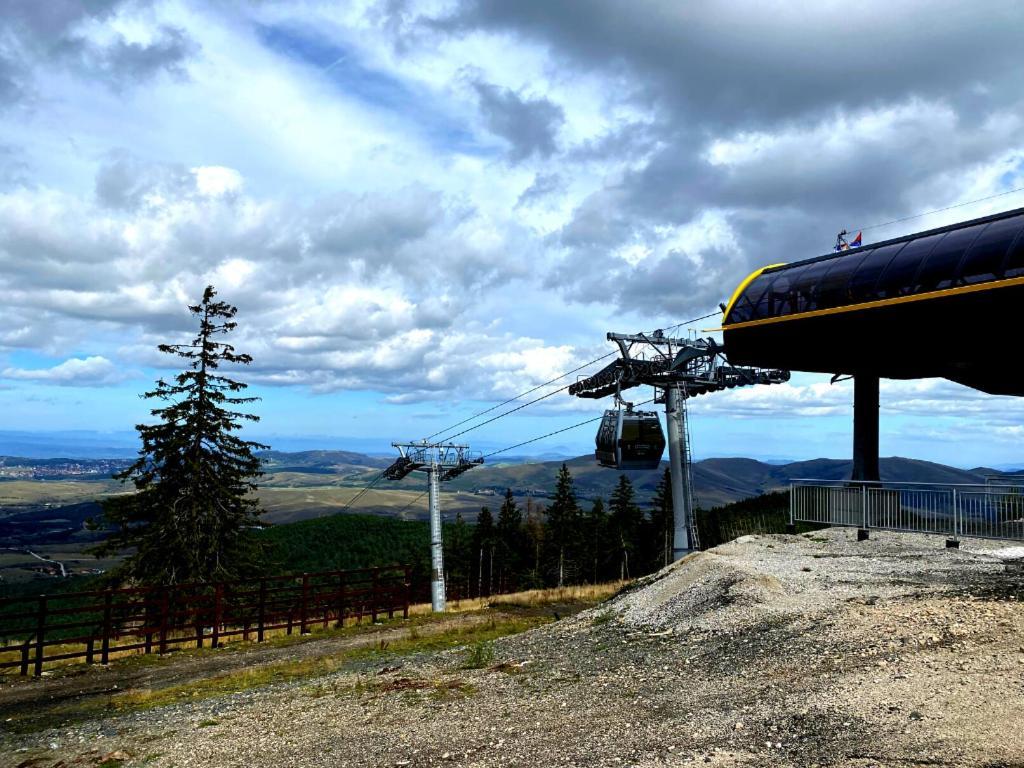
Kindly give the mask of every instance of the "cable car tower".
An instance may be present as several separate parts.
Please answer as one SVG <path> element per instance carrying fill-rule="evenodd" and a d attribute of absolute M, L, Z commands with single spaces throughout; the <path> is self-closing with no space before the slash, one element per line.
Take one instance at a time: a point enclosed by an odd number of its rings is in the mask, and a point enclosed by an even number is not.
<path fill-rule="evenodd" d="M 384 480 L 400 480 L 416 470 L 427 473 L 431 546 L 431 599 L 433 612 L 444 612 L 446 607 L 445 581 L 443 559 L 443 545 L 439 490 L 439 482 L 451 480 L 474 467 L 483 464 L 484 460 L 481 455 L 469 453 L 468 446 L 448 443 L 431 443 L 424 441 L 392 444 L 399 452 L 399 457 L 381 473 Z"/>
<path fill-rule="evenodd" d="M 655 402 L 665 404 L 674 520 L 673 560 L 700 546 L 693 511 L 692 457 L 686 401 L 691 397 L 740 386 L 780 383 L 790 380 L 790 371 L 734 366 L 728 363 L 724 347 L 711 338 L 670 338 L 660 330 L 649 334 L 607 333 L 607 339 L 618 344 L 620 357 L 597 373 L 570 385 L 568 394 L 583 398 L 595 399 L 615 395 L 616 409 L 605 411 L 596 439 L 596 457 L 602 465 L 625 469 L 655 469 L 659 466 L 665 441 L 655 412 L 633 411 L 632 405 L 621 400 L 621 392 L 633 387 L 647 385 L 655 388 Z"/>

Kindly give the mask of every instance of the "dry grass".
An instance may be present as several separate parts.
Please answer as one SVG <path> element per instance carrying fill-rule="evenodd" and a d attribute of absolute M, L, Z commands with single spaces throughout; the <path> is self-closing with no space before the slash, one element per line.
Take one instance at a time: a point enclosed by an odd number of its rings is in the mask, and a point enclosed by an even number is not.
<path fill-rule="evenodd" d="M 594 585 L 583 585 L 535 590 L 448 602 L 448 613 L 480 612 L 492 608 L 537 608 L 564 603 L 598 603 L 617 593 L 627 582 L 617 581 Z M 308 634 L 299 635 L 297 627 L 290 636 L 284 628 L 265 632 L 265 640 L 274 645 L 286 645 L 311 641 L 326 635 L 370 631 L 374 626 L 367 615 L 362 621 L 352 617 L 345 620 L 344 628 L 336 627 L 333 620 L 325 627 L 320 623 L 312 625 Z M 195 642 L 175 644 L 172 640 L 183 635 L 171 633 L 171 654 L 162 657 L 155 653 L 147 654 L 141 649 L 122 651 L 112 648 L 109 655 L 110 660 L 139 664 L 155 664 L 165 660 L 172 664 L 174 655 L 204 653 L 209 647 L 209 637 L 203 650 L 193 646 Z M 62 644 L 47 647 L 47 653 L 53 655 L 85 651 L 85 644 Z M 410 605 L 410 617 L 421 621 L 433 616 L 430 603 Z M 84 658 L 45 662 L 45 670 L 84 666 Z M 0 661 L 20 661 L 20 646 L 8 646 L 0 650 Z M 222 646 L 246 647 L 255 640 L 244 641 L 241 635 L 220 638 Z M 403 621 L 400 613 L 393 619 L 388 620 L 385 613 L 378 621 L 378 625 L 393 625 Z M 0 670 L 0 677 L 18 675 L 20 671 L 18 666 Z M 254 628 L 250 633 L 254 639 L 256 633 Z"/>
<path fill-rule="evenodd" d="M 347 665 L 370 660 L 379 663 L 402 656 L 486 644 L 498 638 L 522 632 L 552 621 L 547 615 L 497 619 L 461 626 L 448 627 L 438 632 L 419 634 L 410 631 L 409 636 L 386 643 L 370 644 L 331 654 L 275 662 L 247 667 L 154 689 L 130 689 L 69 702 L 63 700 L 28 708 L 6 722 L 5 726 L 13 731 L 28 732 L 50 727 L 57 721 L 80 721 L 133 711 L 145 710 L 241 692 L 270 685 L 322 678 L 345 669 Z"/>
<path fill-rule="evenodd" d="M 567 586 L 559 588 L 539 589 L 480 598 L 467 599 L 448 602 L 448 610 L 453 612 L 482 610 L 491 607 L 541 607 L 562 603 L 599 603 L 614 595 L 630 581 L 615 581 L 600 584 Z M 410 615 L 430 612 L 430 604 L 419 604 L 410 607 Z"/>

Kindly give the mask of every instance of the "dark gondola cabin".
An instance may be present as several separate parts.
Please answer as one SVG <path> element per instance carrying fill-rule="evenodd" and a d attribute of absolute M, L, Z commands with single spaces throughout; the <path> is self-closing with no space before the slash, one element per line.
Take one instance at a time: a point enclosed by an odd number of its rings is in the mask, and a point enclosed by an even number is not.
<path fill-rule="evenodd" d="M 666 443 L 657 413 L 616 409 L 605 411 L 596 438 L 595 456 L 601 465 L 622 470 L 649 470 L 658 468 Z"/>

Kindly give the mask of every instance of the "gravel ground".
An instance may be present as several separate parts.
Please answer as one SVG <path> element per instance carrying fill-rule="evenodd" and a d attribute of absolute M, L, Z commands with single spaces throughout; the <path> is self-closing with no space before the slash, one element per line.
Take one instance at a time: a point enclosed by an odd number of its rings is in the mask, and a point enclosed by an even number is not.
<path fill-rule="evenodd" d="M 871 541 L 856 543 L 854 531 L 830 530 L 807 536 L 750 536 L 686 559 L 638 583 L 603 606 L 495 643 L 495 657 L 483 669 L 465 669 L 466 650 L 419 655 L 381 667 L 352 667 L 317 679 L 279 685 L 22 736 L 0 736 L 1 766 L 129 765 L 176 766 L 781 766 L 1024 765 L 1024 572 L 1004 565 L 1005 545 L 965 541 L 961 550 L 945 550 L 942 538 L 872 532 Z"/>

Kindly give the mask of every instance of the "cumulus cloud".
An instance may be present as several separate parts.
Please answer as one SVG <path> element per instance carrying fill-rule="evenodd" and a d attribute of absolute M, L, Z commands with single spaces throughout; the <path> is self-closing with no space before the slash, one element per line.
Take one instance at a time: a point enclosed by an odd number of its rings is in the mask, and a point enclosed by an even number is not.
<path fill-rule="evenodd" d="M 41 3 L 30 0 L 8 0 L 0 24 L 0 108 L 32 95 L 32 79 L 37 68 L 62 67 L 79 76 L 101 80 L 117 90 L 143 82 L 165 72 L 179 78 L 185 77 L 185 63 L 198 52 L 197 45 L 180 28 L 167 24 L 158 24 L 145 28 L 120 23 L 122 11 L 130 13 L 148 5 L 146 1 L 118 0 L 57 0 Z"/>
<path fill-rule="evenodd" d="M 188 336 L 194 326 L 184 308 L 211 282 L 240 309 L 239 348 L 254 355 L 253 382 L 323 391 L 366 390 L 397 404 L 508 397 L 595 356 L 607 328 L 642 328 L 706 313 L 754 267 L 823 253 L 841 228 L 884 221 L 1024 184 L 1024 100 L 1019 93 L 1021 5 L 997 0 L 988 7 L 871 3 L 840 9 L 828 3 L 796 10 L 731 1 L 688 8 L 671 2 L 393 2 L 341 6 L 316 0 L 292 8 L 286 4 L 60 0 L 44 4 L 17 0 L 0 22 L 0 100 L 15 107 L 0 114 L 0 285 L 6 301 L 0 349 L 42 352 L 57 359 L 101 356 L 115 364 L 163 367 L 154 345 Z M 848 387 L 795 380 L 785 387 L 752 388 L 694 401 L 711 416 L 841 418 L 850 408 Z M 886 409 L 902 418 L 984 419 L 1010 434 L 1021 416 L 1007 403 L 985 416 L 985 398 L 939 383 L 918 390 L 904 383 L 882 389 Z M 916 221 L 922 227 L 989 211 L 982 205 Z M 593 405 L 553 397 L 536 410 L 557 413 Z M 836 30 L 858 43 L 837 55 Z"/>
<path fill-rule="evenodd" d="M 510 145 L 509 158 L 514 163 L 535 156 L 542 158 L 550 157 L 555 151 L 558 131 L 565 119 L 564 112 L 560 106 L 543 97 L 525 97 L 510 90 L 486 83 L 476 82 L 474 86 L 479 98 L 480 109 L 489 130 L 507 141 Z"/>
<path fill-rule="evenodd" d="M 69 387 L 103 387 L 120 382 L 135 375 L 131 372 L 127 372 L 103 356 L 91 356 L 84 358 L 72 358 L 49 368 L 28 369 L 24 368 L 6 368 L 0 371 L 0 377 L 12 380 L 27 381 Z"/>
<path fill-rule="evenodd" d="M 1024 7 L 1000 0 L 971 10 L 953 1 L 939 5 L 868 3 L 842 12 L 842 35 L 858 41 L 855 55 L 836 54 L 836 8 L 828 3 L 798 10 L 738 2 L 686 7 L 660 0 L 624 5 L 615 2 L 559 3 L 464 0 L 421 18 L 420 24 L 462 40 L 514 39 L 549 52 L 549 66 L 583 77 L 600 73 L 610 85 L 605 110 L 631 114 L 622 125 L 565 147 L 564 159 L 602 162 L 606 174 L 577 204 L 557 237 L 564 263 L 554 279 L 567 297 L 584 303 L 613 297 L 622 311 L 637 306 L 630 292 L 609 290 L 626 278 L 645 285 L 646 308 L 655 312 L 708 309 L 772 250 L 771 262 L 825 253 L 840 228 L 879 222 L 1007 188 L 1004 175 L 1019 168 L 1024 147 L 1019 137 L 1024 105 L 1012 74 L 1024 64 L 1017 40 L 1024 27 Z M 666 259 L 657 246 L 672 230 L 687 227 L 711 211 L 722 217 L 734 231 L 733 243 L 687 268 L 687 257 Z M 615 264 L 606 255 L 640 245 L 661 264 L 628 275 L 613 267 L 608 282 L 565 278 Z M 660 267 L 685 279 L 721 283 L 716 291 L 692 291 L 684 301 L 656 276 Z M 919 25 L 924 11 L 934 23 Z"/>

